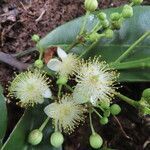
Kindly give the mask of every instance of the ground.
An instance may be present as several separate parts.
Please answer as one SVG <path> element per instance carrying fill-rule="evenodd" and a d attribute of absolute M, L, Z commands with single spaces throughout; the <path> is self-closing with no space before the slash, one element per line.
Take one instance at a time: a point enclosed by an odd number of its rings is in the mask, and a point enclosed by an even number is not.
<path fill-rule="evenodd" d="M 7 0 L 0 4 L 0 51 L 11 54 L 26 50 L 34 46 L 34 44 L 31 40 L 31 36 L 36 33 L 42 37 L 55 28 L 60 25 L 68 21 L 83 15 L 85 11 L 83 5 L 83 0 Z M 115 149 L 124 150 L 137 150 L 150 149 L 150 144 L 148 147 L 148 137 L 150 132 L 149 119 L 148 117 L 144 118 L 138 116 L 136 110 L 127 105 L 123 103 L 120 103 L 123 111 L 118 117 L 119 122 L 122 124 L 120 127 L 117 120 L 112 117 L 108 125 L 101 128 L 99 122 L 95 121 L 95 126 L 97 127 L 98 131 L 107 142 L 106 143 L 107 146 Z M 76 133 L 66 137 L 66 141 L 64 145 L 65 150 L 89 150 L 88 137 L 90 133 L 89 127 L 85 124 L 84 126 L 79 127 Z M 11 78 L 13 73 L 16 69 L 2 63 L 0 66 L 0 81 L 5 88 Z M 138 92 L 149 86 L 146 83 L 138 84 L 135 83 L 126 85 L 122 90 L 128 92 L 132 98 L 139 99 L 141 93 Z M 20 116 L 20 109 L 13 104 L 8 104 L 9 114 L 14 113 L 16 117 L 9 115 L 9 122 L 12 123 L 8 125 L 8 129 L 7 133 L 10 133 L 13 127 Z M 99 8 L 103 8 L 114 7 L 127 3 L 127 0 L 101 0 L 99 4 Z M 34 56 L 27 56 L 20 60 L 23 62 L 31 62 Z M 150 4 L 149 0 L 143 2 L 146 4 Z M 136 87 L 139 91 L 132 91 Z M 122 131 L 121 127 L 122 126 L 123 130 Z M 138 95 L 135 93 L 139 93 Z M 94 119 L 97 120 L 97 118 Z"/>

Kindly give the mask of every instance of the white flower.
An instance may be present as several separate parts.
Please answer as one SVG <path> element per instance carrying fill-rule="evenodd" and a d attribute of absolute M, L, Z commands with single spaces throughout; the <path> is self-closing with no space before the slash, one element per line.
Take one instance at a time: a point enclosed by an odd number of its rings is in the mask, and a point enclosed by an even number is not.
<path fill-rule="evenodd" d="M 72 54 L 68 54 L 68 56 L 65 51 L 58 47 L 57 49 L 57 53 L 61 60 L 61 62 L 59 59 L 55 58 L 51 59 L 47 64 L 47 67 L 52 70 L 58 73 L 59 73 L 60 76 L 64 76 L 73 75 L 76 71 L 78 67 L 78 60 L 76 56 Z"/>
<path fill-rule="evenodd" d="M 55 123 L 57 123 L 58 124 L 54 127 L 59 126 L 59 129 L 62 130 L 62 129 L 67 133 L 71 133 L 74 129 L 75 127 L 79 125 L 80 122 L 84 121 L 84 113 L 86 112 L 85 108 L 81 105 L 74 102 L 72 96 L 66 96 L 68 95 L 64 96 L 63 96 L 59 103 L 56 102 L 48 105 L 48 106 L 45 107 L 44 112 L 51 118 L 53 118 Z"/>
<path fill-rule="evenodd" d="M 94 58 L 93 60 L 89 59 L 88 61 L 84 62 L 82 62 L 78 73 L 76 81 L 78 82 L 74 90 L 73 94 L 74 100 L 78 102 L 79 103 L 84 103 L 90 101 L 93 105 L 97 105 L 98 100 L 110 100 L 113 98 L 115 90 L 114 84 L 116 83 L 116 80 L 118 76 L 116 72 L 111 70 L 108 65 L 104 62 L 99 62 L 99 58 Z"/>
<path fill-rule="evenodd" d="M 34 70 L 32 73 L 32 71 L 28 71 L 21 73 L 15 77 L 13 81 L 11 83 L 10 87 L 8 88 L 10 96 L 14 96 L 18 99 L 20 99 L 19 103 L 22 107 L 29 106 L 33 106 L 35 104 L 40 103 L 40 104 L 44 102 L 44 98 L 51 98 L 52 94 L 51 91 L 48 86 L 48 82 L 46 76 L 38 70 Z"/>

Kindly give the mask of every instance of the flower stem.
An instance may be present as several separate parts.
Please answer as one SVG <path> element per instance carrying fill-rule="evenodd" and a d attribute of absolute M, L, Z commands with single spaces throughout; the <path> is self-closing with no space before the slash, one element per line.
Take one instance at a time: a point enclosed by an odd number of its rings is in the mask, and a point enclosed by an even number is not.
<path fill-rule="evenodd" d="M 125 96 L 119 93 L 116 93 L 117 98 L 118 97 L 132 106 L 136 108 L 140 107 L 139 106 L 139 105 L 138 101 L 136 101 Z"/>
<path fill-rule="evenodd" d="M 61 95 L 62 85 L 59 85 L 58 88 L 58 97 L 62 96 Z"/>
<path fill-rule="evenodd" d="M 102 28 L 101 23 L 98 22 L 95 26 L 91 31 L 91 33 L 96 32 Z"/>
<path fill-rule="evenodd" d="M 91 112 L 89 113 L 90 125 L 92 133 L 93 134 L 95 134 L 95 132 L 92 122 Z"/>
<path fill-rule="evenodd" d="M 85 17 L 84 15 L 84 20 L 80 31 L 79 35 L 82 35 L 85 29 L 87 20 L 90 13 L 91 12 L 87 11 Z"/>
<path fill-rule="evenodd" d="M 100 38 L 104 36 L 104 34 L 101 34 L 101 35 L 96 41 L 92 43 L 90 47 L 84 51 L 82 52 L 84 53 L 81 53 L 81 56 L 80 54 L 78 58 L 82 58 L 85 54 L 94 48 L 98 43 L 100 39 Z"/>
<path fill-rule="evenodd" d="M 101 119 L 102 117 L 97 110 L 93 108 L 93 110 Z"/>
<path fill-rule="evenodd" d="M 73 92 L 73 88 L 66 84 L 65 83 L 65 87 L 72 92 Z"/>
<path fill-rule="evenodd" d="M 80 41 L 76 40 L 68 47 L 70 48 L 66 49 L 66 52 L 70 52 L 71 49 L 75 47 L 75 46 L 79 44 L 79 42 Z"/>
<path fill-rule="evenodd" d="M 42 132 L 45 127 L 47 124 L 50 118 L 48 116 L 47 118 L 40 127 L 39 130 Z"/>
<path fill-rule="evenodd" d="M 115 69 L 121 70 L 126 69 L 136 69 L 141 68 L 142 69 L 146 68 L 150 68 L 150 57 L 146 58 L 138 60 L 132 61 L 121 63 L 114 63 L 110 64 L 110 68 L 111 67 Z"/>
<path fill-rule="evenodd" d="M 119 57 L 115 62 L 116 63 L 120 62 L 126 58 L 134 49 L 139 43 L 143 41 L 146 37 L 150 35 L 150 31 L 147 32 L 143 35 L 134 43 Z"/>

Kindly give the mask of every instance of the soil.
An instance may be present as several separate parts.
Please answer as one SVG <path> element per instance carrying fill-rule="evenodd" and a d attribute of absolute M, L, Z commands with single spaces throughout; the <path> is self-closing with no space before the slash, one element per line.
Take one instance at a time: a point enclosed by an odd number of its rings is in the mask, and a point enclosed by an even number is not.
<path fill-rule="evenodd" d="M 35 46 L 31 40 L 31 36 L 36 33 L 42 37 L 55 28 L 60 25 L 68 21 L 83 15 L 85 11 L 83 5 L 83 0 L 5 0 L 2 4 L 0 0 L 0 51 L 11 54 L 17 53 L 28 49 Z M 106 142 L 105 144 L 109 147 L 120 150 L 146 150 L 150 149 L 150 137 L 149 139 L 150 131 L 150 121 L 148 117 L 143 118 L 138 116 L 136 110 L 128 105 L 123 103 L 119 102 L 122 108 L 122 113 L 117 117 L 122 126 L 125 133 L 122 132 L 119 125 L 116 120 L 112 117 L 108 125 L 104 126 L 100 126 L 99 122 L 95 121 L 98 119 L 95 116 L 94 121 L 94 125 L 97 130 L 102 136 Z M 64 150 L 89 150 L 88 139 L 90 133 L 90 129 L 87 122 L 85 125 L 78 128 L 77 132 L 69 136 L 66 136 L 66 140 L 64 146 Z M 142 90 L 149 86 L 145 83 L 138 84 L 134 83 L 126 85 L 121 91 L 128 93 L 131 98 L 139 99 Z M 5 87 L 11 79 L 15 69 L 5 64 L 0 63 L 0 83 Z M 10 124 L 8 126 L 8 133 L 10 133 L 13 127 L 18 120 L 21 109 L 13 104 L 8 104 L 8 113 L 11 114 L 13 112 L 16 117 L 12 117 L 10 114 L 9 120 Z M 114 7 L 127 3 L 127 0 L 101 0 L 99 3 L 99 8 L 103 8 Z M 31 62 L 36 55 L 32 56 L 25 57 L 20 61 L 25 62 Z M 150 4 L 149 0 L 145 0 L 143 4 Z M 138 89 L 137 91 L 133 90 L 134 89 Z M 115 101 L 118 102 L 118 100 Z"/>

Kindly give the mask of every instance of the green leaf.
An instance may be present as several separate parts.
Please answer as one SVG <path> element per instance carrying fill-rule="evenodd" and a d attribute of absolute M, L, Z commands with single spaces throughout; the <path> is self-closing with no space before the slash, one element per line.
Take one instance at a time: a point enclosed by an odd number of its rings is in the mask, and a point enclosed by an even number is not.
<path fill-rule="evenodd" d="M 150 30 L 150 6 L 136 6 L 138 7 L 134 7 L 134 16 L 131 18 L 125 21 L 125 22 L 120 30 L 115 32 L 115 37 L 112 39 L 106 39 L 100 40 L 95 48 L 88 53 L 85 57 L 86 59 L 90 56 L 92 57 L 96 55 L 101 55 L 103 59 L 110 63 L 115 61 L 127 48 L 139 38 L 147 31 Z M 56 45 L 71 44 L 76 38 L 80 30 L 82 22 L 83 22 L 83 17 L 79 17 L 81 18 L 76 19 L 57 28 L 51 32 L 40 41 L 40 44 L 45 48 L 49 47 L 52 45 Z M 119 70 L 120 74 L 120 79 L 119 77 L 120 82 L 127 81 L 125 82 L 132 81 L 132 82 L 139 81 L 150 81 L 150 69 L 145 69 L 141 68 L 135 69 L 131 68 L 133 69 L 123 69 Z M 142 59 L 149 57 L 150 57 L 150 38 L 147 38 L 140 44 L 136 47 L 134 53 L 133 53 L 124 61 L 127 62 Z M 89 30 L 96 24 L 97 20 L 97 18 L 91 19 L 93 17 L 91 16 L 88 21 L 87 24 L 87 30 Z M 123 7 L 118 7 L 120 8 L 116 8 L 108 9 L 104 10 L 108 15 L 113 12 L 121 12 L 122 8 Z M 78 47 L 74 48 L 74 52 L 79 54 L 84 50 L 83 46 Z"/>
<path fill-rule="evenodd" d="M 53 130 L 52 129 L 51 123 L 50 121 L 44 129 L 43 132 L 43 139 L 41 143 L 39 145 L 35 146 L 30 145 L 27 141 L 28 136 L 30 132 L 34 129 L 39 128 L 43 122 L 44 122 L 47 117 L 44 112 L 43 110 L 47 103 L 44 103 L 46 104 L 36 106 L 33 108 L 31 108 L 26 110 L 21 118 L 12 132 L 9 137 L 5 144 L 3 145 L 2 150 L 61 150 L 61 148 L 57 149 L 51 146 L 50 143 L 50 136 Z"/>
<path fill-rule="evenodd" d="M 1 113 L 0 120 L 0 148 L 1 148 L 4 136 L 5 136 L 5 134 L 7 126 L 7 110 L 6 105 L 5 98 L 3 94 L 3 89 L 1 85 L 0 86 L 0 115 Z"/>

